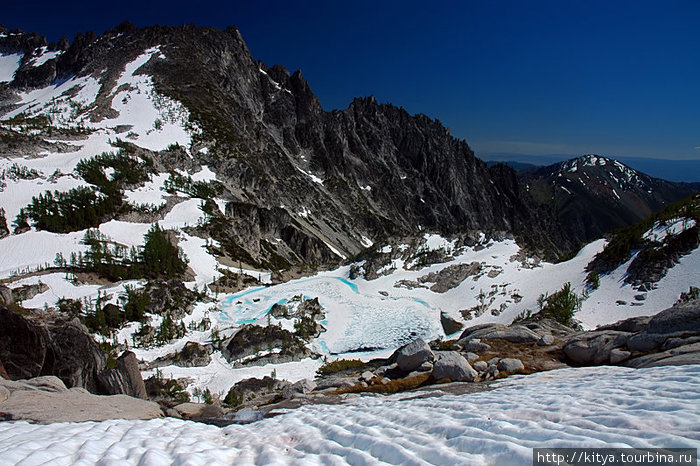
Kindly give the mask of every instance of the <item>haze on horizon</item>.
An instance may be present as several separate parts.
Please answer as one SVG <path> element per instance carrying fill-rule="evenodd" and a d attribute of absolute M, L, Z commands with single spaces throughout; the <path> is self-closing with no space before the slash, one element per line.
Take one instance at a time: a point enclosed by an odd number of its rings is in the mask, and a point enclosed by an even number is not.
<path fill-rule="evenodd" d="M 454 136 L 465 139 L 481 158 L 506 154 L 534 156 L 577 156 L 588 152 L 619 158 L 645 158 L 700 161 L 700 52 L 699 3 L 691 1 L 585 2 L 578 3 L 554 1 L 520 2 L 419 2 L 415 1 L 357 2 L 232 2 L 136 2 L 129 0 L 114 3 L 67 1 L 58 4 L 42 0 L 32 3 L 31 11 L 18 1 L 3 6 L 2 25 L 46 35 L 50 42 L 90 30 L 101 33 L 127 20 L 139 26 L 193 24 L 223 28 L 232 24 L 238 26 L 254 57 L 270 65 L 280 63 L 292 71 L 300 68 L 325 109 L 345 108 L 355 96 L 374 95 L 379 101 L 403 107 L 411 113 L 423 113 L 444 123 Z"/>

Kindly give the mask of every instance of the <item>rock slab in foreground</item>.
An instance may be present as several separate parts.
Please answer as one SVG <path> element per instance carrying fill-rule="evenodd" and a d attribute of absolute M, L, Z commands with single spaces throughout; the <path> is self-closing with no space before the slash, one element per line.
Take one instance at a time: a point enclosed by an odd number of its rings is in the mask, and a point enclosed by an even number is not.
<path fill-rule="evenodd" d="M 55 377 L 41 377 L 34 379 L 16 381 L 0 380 L 0 391 L 10 396 L 0 404 L 0 410 L 8 420 L 23 420 L 40 423 L 100 421 L 115 419 L 138 419 L 145 420 L 163 417 L 163 413 L 158 404 L 124 395 L 103 396 L 91 394 L 82 388 L 66 389 L 61 380 Z"/>

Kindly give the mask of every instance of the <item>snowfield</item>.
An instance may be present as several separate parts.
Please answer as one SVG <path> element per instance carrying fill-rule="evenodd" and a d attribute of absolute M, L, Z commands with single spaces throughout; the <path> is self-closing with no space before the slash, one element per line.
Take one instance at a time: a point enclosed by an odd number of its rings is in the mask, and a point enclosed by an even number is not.
<path fill-rule="evenodd" d="M 149 421 L 116 421 L 35 425 L 24 422 L 0 422 L 0 458 L 9 464 L 34 465 L 110 465 L 114 464 L 151 465 L 309 464 L 504 465 L 531 464 L 533 447 L 579 447 L 700 448 L 700 365 L 638 369 L 611 367 L 565 369 L 509 378 L 498 383 L 494 390 L 481 393 L 417 398 L 410 394 L 356 398 L 344 404 L 308 406 L 248 425 L 234 425 L 223 428 L 174 419 L 161 419 Z"/>

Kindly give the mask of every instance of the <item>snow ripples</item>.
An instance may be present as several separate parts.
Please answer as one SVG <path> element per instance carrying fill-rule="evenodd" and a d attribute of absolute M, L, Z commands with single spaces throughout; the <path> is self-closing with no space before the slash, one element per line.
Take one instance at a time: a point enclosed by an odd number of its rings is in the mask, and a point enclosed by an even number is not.
<path fill-rule="evenodd" d="M 700 444 L 700 366 L 672 366 L 637 370 L 609 367 L 562 370 L 510 378 L 491 391 L 467 395 L 407 399 L 408 394 L 356 399 L 344 405 L 309 406 L 250 425 L 220 428 L 174 419 L 161 419 L 150 421 L 111 421 L 99 423 L 32 425 L 22 422 L 0 423 L 0 458 L 13 464 L 168 464 L 191 465 L 246 464 L 489 464 L 496 465 L 529 464 L 534 447 L 676 447 L 697 448 Z"/>

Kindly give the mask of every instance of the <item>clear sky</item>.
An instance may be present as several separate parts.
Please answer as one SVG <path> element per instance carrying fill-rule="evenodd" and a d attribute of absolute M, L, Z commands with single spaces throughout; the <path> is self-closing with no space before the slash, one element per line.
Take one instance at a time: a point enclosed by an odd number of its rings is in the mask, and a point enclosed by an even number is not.
<path fill-rule="evenodd" d="M 537 155 L 594 153 L 619 157 L 644 157 L 700 160 L 700 1 L 602 1 L 590 0 L 522 1 L 409 1 L 252 1 L 238 2 L 182 1 L 154 2 L 125 0 L 100 2 L 60 1 L 4 2 L 0 22 L 7 27 L 37 32 L 53 40 L 89 30 L 101 33 L 127 19 L 137 25 L 192 23 L 223 28 L 231 23 L 239 27 L 254 57 L 271 65 L 279 62 L 292 71 L 300 68 L 326 109 L 345 108 L 355 96 L 373 95 L 381 102 L 390 102 L 412 113 L 423 113 L 444 123 L 456 137 L 464 138 L 483 159 L 494 152 Z"/>

